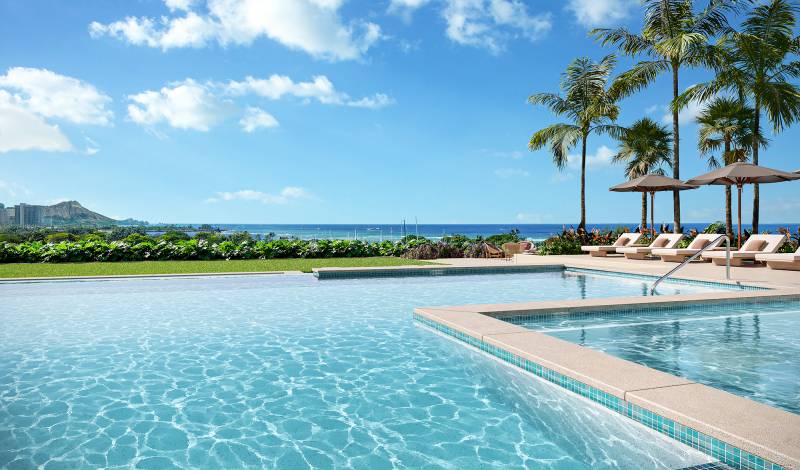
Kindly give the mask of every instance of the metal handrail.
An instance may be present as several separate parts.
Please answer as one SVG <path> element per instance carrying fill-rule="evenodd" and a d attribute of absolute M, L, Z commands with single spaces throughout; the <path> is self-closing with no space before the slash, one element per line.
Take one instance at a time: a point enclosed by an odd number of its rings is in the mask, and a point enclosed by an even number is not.
<path fill-rule="evenodd" d="M 655 281 L 650 291 L 650 295 L 654 294 L 657 286 L 663 281 L 679 270 L 692 261 L 697 258 L 705 251 L 712 248 L 716 248 L 724 239 L 726 246 L 726 279 L 730 281 L 730 240 L 725 234 L 720 236 L 694 254 L 689 257 L 680 264 Z"/>

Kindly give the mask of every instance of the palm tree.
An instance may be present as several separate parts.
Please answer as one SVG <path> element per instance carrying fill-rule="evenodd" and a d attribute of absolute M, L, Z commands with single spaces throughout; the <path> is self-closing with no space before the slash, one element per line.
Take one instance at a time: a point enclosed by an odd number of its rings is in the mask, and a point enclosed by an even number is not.
<path fill-rule="evenodd" d="M 709 167 L 714 168 L 746 160 L 753 141 L 753 131 L 754 109 L 743 104 L 740 100 L 724 97 L 716 97 L 709 102 L 696 119 L 699 126 L 699 135 L 698 148 L 701 154 L 709 156 Z M 725 186 L 725 220 L 726 234 L 733 240 L 733 231 L 731 205 L 731 186 Z M 722 148 L 722 159 L 718 159 L 712 154 Z"/>
<path fill-rule="evenodd" d="M 632 179 L 652 173 L 664 175 L 664 170 L 662 166 L 671 167 L 670 153 L 671 155 L 672 134 L 666 127 L 649 118 L 643 118 L 633 123 L 631 127 L 624 129 L 617 139 L 619 143 L 619 150 L 612 160 L 616 163 L 625 163 L 625 174 L 628 179 Z M 647 226 L 647 194 L 642 192 L 641 225 L 643 231 Z"/>
<path fill-rule="evenodd" d="M 692 0 L 644 0 L 645 16 L 641 34 L 636 34 L 625 28 L 611 29 L 596 29 L 589 32 L 605 45 L 614 44 L 625 54 L 631 56 L 644 56 L 648 58 L 639 62 L 630 70 L 620 76 L 614 85 L 630 93 L 645 88 L 663 73 L 672 73 L 673 100 L 679 96 L 679 72 L 682 68 L 706 65 L 706 49 L 710 38 L 729 28 L 725 14 L 733 9 L 733 0 L 711 0 L 705 9 L 695 12 Z M 673 177 L 680 180 L 679 123 L 679 108 L 674 108 L 672 114 L 673 155 L 672 160 Z M 676 233 L 681 232 L 680 192 L 673 191 L 674 211 L 674 229 Z"/>
<path fill-rule="evenodd" d="M 800 38 L 793 35 L 796 22 L 795 7 L 785 0 L 772 0 L 768 3 L 759 5 L 750 12 L 743 24 L 743 30 L 725 35 L 713 50 L 713 66 L 716 72 L 715 80 L 691 87 L 674 103 L 678 106 L 693 99 L 706 100 L 724 90 L 731 91 L 743 99 L 749 99 L 754 107 L 753 135 L 758 136 L 751 141 L 753 163 L 759 164 L 759 148 L 763 142 L 760 121 L 764 111 L 775 132 L 779 132 L 800 118 L 800 89 L 790 81 L 800 76 L 800 62 L 788 58 L 800 52 Z M 759 222 L 759 191 L 757 183 L 754 187 L 753 231 L 757 233 Z"/>
<path fill-rule="evenodd" d="M 567 117 L 569 122 L 554 124 L 535 132 L 529 141 L 529 149 L 533 151 L 549 145 L 555 165 L 561 170 L 567 166 L 569 153 L 579 141 L 581 145 L 580 220 L 579 229 L 586 229 L 586 209 L 585 186 L 587 139 L 592 132 L 614 134 L 619 128 L 613 124 L 620 112 L 616 102 L 619 97 L 609 92 L 607 85 L 611 73 L 616 63 L 615 56 L 608 55 L 596 63 L 587 58 L 576 58 L 567 68 L 562 77 L 560 87 L 564 95 L 553 93 L 540 93 L 529 96 L 529 102 L 534 105 L 543 105 L 549 108 L 554 114 Z"/>

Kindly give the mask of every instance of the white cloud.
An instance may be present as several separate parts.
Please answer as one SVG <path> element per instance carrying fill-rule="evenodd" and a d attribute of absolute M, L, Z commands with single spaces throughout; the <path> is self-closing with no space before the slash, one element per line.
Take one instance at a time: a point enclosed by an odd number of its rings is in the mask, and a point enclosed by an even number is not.
<path fill-rule="evenodd" d="M 84 152 L 88 155 L 91 156 L 96 154 L 100 151 L 99 144 L 95 141 L 89 137 L 84 137 L 86 144 L 86 148 Z"/>
<path fill-rule="evenodd" d="M 694 124 L 696 119 L 703 110 L 703 105 L 697 101 L 690 101 L 679 113 L 679 122 L 681 126 L 689 124 Z M 673 117 L 672 112 L 668 106 L 663 106 L 664 114 L 662 118 L 663 123 L 671 125 Z"/>
<path fill-rule="evenodd" d="M 523 158 L 526 154 L 524 152 L 517 150 L 512 151 L 500 151 L 488 152 L 492 157 L 501 158 L 506 158 L 514 160 L 518 160 Z"/>
<path fill-rule="evenodd" d="M 260 108 L 252 107 L 248 107 L 244 117 L 239 122 L 245 132 L 251 133 L 260 128 L 271 128 L 278 127 L 279 123 L 275 117 Z"/>
<path fill-rule="evenodd" d="M 74 78 L 58 74 L 45 69 L 14 67 L 8 70 L 6 74 L 0 76 L 0 87 L 16 91 L 15 98 L 30 111 L 44 117 L 53 118 L 60 118 L 76 124 L 91 124 L 108 125 L 114 114 L 106 107 L 112 102 L 111 98 L 100 92 L 93 86 Z"/>
<path fill-rule="evenodd" d="M 68 151 L 72 149 L 70 141 L 61 131 L 57 125 L 48 124 L 42 117 L 29 110 L 13 96 L 4 90 L 0 90 L 0 153 L 12 151 L 40 150 L 45 151 Z"/>
<path fill-rule="evenodd" d="M 150 90 L 127 97 L 134 103 L 128 106 L 128 114 L 131 120 L 137 123 L 149 126 L 163 122 L 180 129 L 190 129 L 205 132 L 222 120 L 232 111 L 232 104 L 218 99 L 208 85 L 201 84 L 191 79 L 173 83 L 156 91 Z"/>
<path fill-rule="evenodd" d="M 215 203 L 225 201 L 234 201 L 239 200 L 260 202 L 264 204 L 285 204 L 289 202 L 304 199 L 308 199 L 312 197 L 311 193 L 302 187 L 287 186 L 282 189 L 279 194 L 276 195 L 254 190 L 241 190 L 233 192 L 217 192 L 215 196 L 206 200 L 207 203 Z"/>
<path fill-rule="evenodd" d="M 483 47 L 496 54 L 504 49 L 505 42 L 510 36 L 520 35 L 532 41 L 536 40 L 549 31 L 552 25 L 550 13 L 530 14 L 525 4 L 518 0 L 447 0 L 443 15 L 447 23 L 446 34 L 450 39 L 459 44 Z"/>
<path fill-rule="evenodd" d="M 387 10 L 389 14 L 398 14 L 406 22 L 410 22 L 413 12 L 430 2 L 430 0 L 391 0 L 390 4 Z"/>
<path fill-rule="evenodd" d="M 355 107 L 373 109 L 379 109 L 395 103 L 394 99 L 383 93 L 377 93 L 370 97 L 366 97 L 356 100 L 349 100 L 347 103 L 348 106 Z"/>
<path fill-rule="evenodd" d="M 612 149 L 604 145 L 600 145 L 594 154 L 587 154 L 586 159 L 586 164 L 588 169 L 596 169 L 612 165 L 613 156 L 616 154 Z M 581 154 L 568 154 L 568 166 L 575 170 L 580 170 L 581 164 Z"/>
<path fill-rule="evenodd" d="M 0 192 L 7 195 L 9 197 L 14 198 L 27 196 L 31 194 L 31 191 L 24 186 L 17 183 L 0 180 Z"/>
<path fill-rule="evenodd" d="M 178 47 L 201 47 L 214 40 L 223 45 L 233 44 L 248 45 L 260 37 L 267 37 L 293 49 L 301 50 L 315 57 L 332 60 L 350 60 L 359 58 L 382 37 L 380 27 L 375 23 L 364 21 L 355 21 L 345 24 L 338 13 L 343 1 L 337 0 L 207 0 L 205 11 L 198 13 L 192 10 L 194 1 L 165 0 L 171 12 L 186 11 L 185 15 L 178 17 L 163 17 L 159 19 L 131 17 L 107 24 L 92 22 L 88 28 L 92 37 L 111 36 L 136 45 L 145 45 L 166 50 Z"/>
<path fill-rule="evenodd" d="M 384 93 L 378 93 L 370 97 L 365 97 L 355 100 L 345 93 L 337 91 L 331 81 L 325 76 L 316 76 L 309 82 L 296 82 L 287 76 L 274 74 L 267 78 L 261 79 L 248 76 L 242 81 L 231 81 L 224 85 L 226 92 L 233 95 L 242 95 L 252 93 L 273 100 L 278 100 L 285 96 L 292 96 L 309 100 L 314 99 L 323 104 L 338 105 L 343 105 L 376 109 L 393 104 L 394 100 Z"/>
<path fill-rule="evenodd" d="M 300 98 L 307 102 L 313 100 L 323 104 L 375 109 L 393 104 L 394 100 L 386 94 L 380 93 L 356 99 L 343 92 L 338 91 L 326 76 L 317 76 L 308 82 L 296 82 L 287 76 L 274 74 L 267 78 L 261 79 L 250 76 L 241 81 L 209 82 L 202 83 L 190 78 L 169 84 L 159 90 L 149 90 L 129 96 L 128 116 L 134 122 L 148 126 L 164 123 L 176 128 L 206 131 L 236 112 L 237 107 L 232 100 L 247 95 L 254 95 L 277 101 L 288 96 Z M 253 132 L 259 128 L 277 127 L 279 123 L 275 117 L 257 107 L 247 105 L 239 122 L 245 132 Z M 150 126 L 149 131 L 159 134 L 157 130 Z"/>
<path fill-rule="evenodd" d="M 495 176 L 502 178 L 525 177 L 531 176 L 527 170 L 508 168 L 502 169 L 496 169 L 494 172 Z"/>
<path fill-rule="evenodd" d="M 638 5 L 638 0 L 570 0 L 565 8 L 573 13 L 577 22 L 582 25 L 588 27 L 597 27 L 612 26 L 629 17 L 632 9 Z"/>
<path fill-rule="evenodd" d="M 645 113 L 649 115 L 653 114 L 659 110 L 659 108 L 662 108 L 658 105 L 652 105 L 645 108 Z"/>
<path fill-rule="evenodd" d="M 195 3 L 195 0 L 165 0 L 166 6 L 172 11 L 181 10 L 186 11 L 191 9 Z"/>

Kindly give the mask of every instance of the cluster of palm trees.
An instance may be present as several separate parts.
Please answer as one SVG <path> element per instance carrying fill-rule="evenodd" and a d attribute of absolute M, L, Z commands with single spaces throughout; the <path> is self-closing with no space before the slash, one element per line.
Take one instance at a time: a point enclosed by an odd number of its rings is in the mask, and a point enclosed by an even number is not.
<path fill-rule="evenodd" d="M 692 102 L 700 103 L 698 150 L 712 167 L 750 159 L 758 165 L 760 151 L 769 141 L 761 134 L 764 117 L 776 134 L 800 118 L 800 90 L 792 81 L 800 76 L 800 61 L 794 60 L 800 51 L 800 37 L 794 37 L 797 6 L 786 0 L 771 0 L 758 4 L 745 0 L 709 0 L 705 8 L 696 8 L 694 0 L 643 0 L 644 20 L 641 32 L 637 33 L 624 28 L 594 30 L 589 33 L 603 44 L 616 46 L 620 54 L 638 58 L 636 65 L 614 78 L 615 55 L 609 55 L 597 62 L 585 57 L 574 60 L 562 76 L 561 93 L 537 93 L 528 98 L 531 104 L 547 106 L 554 114 L 568 118 L 569 122 L 551 125 L 534 133 L 529 142 L 531 151 L 548 146 L 558 168 L 567 166 L 569 153 L 577 144 L 581 145 L 581 205 L 580 228 L 586 228 L 585 180 L 587 139 L 592 134 L 606 134 L 619 141 L 619 149 L 614 161 L 625 164 L 626 177 L 633 178 L 670 169 L 674 178 L 680 179 L 680 111 Z M 664 72 L 672 76 L 672 130 L 648 118 L 642 118 L 625 128 L 617 123 L 619 101 L 649 86 Z M 679 73 L 686 68 L 705 68 L 714 73 L 714 79 L 680 91 Z M 674 193 L 674 231 L 682 231 L 679 191 Z M 755 184 L 752 223 L 754 233 L 759 230 L 759 191 Z M 726 190 L 726 231 L 732 236 L 731 194 L 729 186 Z M 727 17 L 743 14 L 744 20 L 738 29 L 731 26 Z M 641 226 L 645 226 L 647 206 L 643 197 Z"/>

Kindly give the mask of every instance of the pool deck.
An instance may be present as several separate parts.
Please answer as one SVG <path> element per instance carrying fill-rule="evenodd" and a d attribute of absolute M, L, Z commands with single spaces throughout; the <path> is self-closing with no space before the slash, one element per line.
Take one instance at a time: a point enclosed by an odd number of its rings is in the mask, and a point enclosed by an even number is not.
<path fill-rule="evenodd" d="M 740 284 L 766 288 L 772 290 L 723 290 L 716 292 L 667 296 L 615 298 L 415 308 L 415 317 L 427 326 L 449 335 L 557 384 L 706 453 L 735 468 L 750 469 L 800 469 L 800 416 L 690 380 L 656 370 L 504 321 L 501 317 L 525 314 L 543 315 L 620 308 L 678 306 L 682 304 L 711 303 L 753 303 L 800 299 L 800 272 L 770 270 L 765 267 L 731 267 L 731 280 L 725 280 L 725 268 L 706 263 L 690 263 L 674 277 L 683 279 Z M 647 260 L 630 260 L 616 257 L 594 258 L 587 256 L 517 256 L 513 260 L 459 259 L 437 260 L 450 268 L 558 266 L 654 276 L 661 276 L 676 264 Z M 432 270 L 436 266 L 376 268 L 368 270 Z M 356 271 L 360 268 L 326 268 L 318 271 Z"/>

